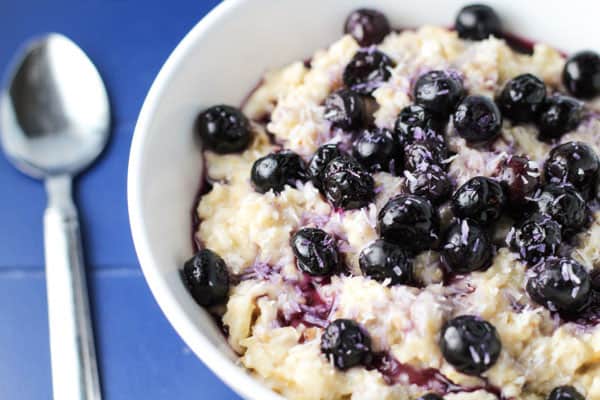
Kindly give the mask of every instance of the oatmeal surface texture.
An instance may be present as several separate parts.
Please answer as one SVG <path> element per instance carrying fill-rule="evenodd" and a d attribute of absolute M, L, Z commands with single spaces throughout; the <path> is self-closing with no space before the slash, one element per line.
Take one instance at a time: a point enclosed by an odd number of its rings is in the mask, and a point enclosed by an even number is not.
<path fill-rule="evenodd" d="M 401 379 L 390 385 L 379 371 L 362 367 L 339 371 L 320 353 L 320 337 L 327 322 L 341 317 L 356 320 L 371 334 L 373 351 L 388 351 L 399 362 L 420 369 L 435 368 L 459 386 L 484 387 L 484 379 L 459 373 L 443 359 L 438 342 L 442 323 L 453 316 L 465 314 L 479 315 L 497 327 L 503 346 L 499 361 L 482 375 L 489 384 L 502 389 L 503 398 L 542 400 L 556 385 L 574 385 L 591 400 L 600 400 L 600 325 L 588 326 L 560 322 L 545 308 L 532 302 L 524 289 L 525 265 L 505 247 L 499 248 L 489 269 L 472 273 L 453 284 L 443 286 L 438 254 L 434 251 L 422 252 L 415 260 L 415 273 L 426 286 L 419 288 L 401 285 L 390 286 L 362 276 L 357 257 L 363 247 L 378 237 L 375 226 L 377 213 L 390 197 L 405 191 L 405 178 L 384 172 L 374 173 L 377 197 L 369 206 L 356 210 L 336 211 L 310 182 L 287 187 L 280 194 L 255 192 L 248 177 L 254 160 L 280 148 L 267 138 L 268 130 L 284 148 L 293 150 L 308 160 L 321 144 L 343 140 L 344 133 L 336 131 L 324 117 L 323 100 L 342 85 L 343 69 L 360 47 L 351 36 L 344 36 L 326 49 L 315 52 L 309 69 L 300 61 L 267 73 L 242 110 L 248 117 L 257 120 L 270 113 L 268 125 L 253 122 L 254 140 L 242 154 L 220 155 L 206 151 L 208 176 L 215 186 L 201 199 L 197 210 L 201 223 L 196 234 L 201 242 L 224 258 L 232 275 L 244 277 L 232 289 L 222 321 L 229 331 L 228 341 L 240 357 L 240 363 L 272 389 L 291 399 L 332 399 L 372 400 L 415 399 L 429 390 Z M 421 73 L 435 69 L 459 71 L 467 93 L 494 97 L 508 80 L 527 71 L 537 76 L 550 87 L 561 88 L 560 78 L 565 60 L 559 52 L 546 45 L 536 44 L 532 55 L 519 54 L 498 38 L 468 43 L 444 28 L 425 26 L 417 30 L 390 34 L 377 47 L 396 62 L 390 78 L 371 94 L 379 105 L 374 117 L 376 126 L 391 128 L 400 110 L 411 103 L 411 84 Z M 308 302 L 297 284 L 304 278 L 298 270 L 289 243 L 291 233 L 304 226 L 318 227 L 337 237 L 338 247 L 352 275 L 331 277 L 330 282 L 315 286 L 327 312 L 310 324 L 284 324 Z M 456 153 L 448 171 L 458 186 L 475 176 L 493 176 L 509 154 L 524 154 L 541 167 L 552 146 L 539 141 L 534 125 L 515 125 L 505 119 L 500 137 L 484 150 L 471 148 L 453 132 L 451 122 L 446 131 L 447 146 Z M 579 234 L 579 244 L 572 256 L 590 270 L 600 265 L 600 213 L 595 213 L 592 227 Z M 592 118 L 561 138 L 561 142 L 584 140 L 600 153 L 600 121 Z M 498 398 L 484 389 L 472 392 L 459 392 L 446 395 L 447 400 L 484 400 Z"/>

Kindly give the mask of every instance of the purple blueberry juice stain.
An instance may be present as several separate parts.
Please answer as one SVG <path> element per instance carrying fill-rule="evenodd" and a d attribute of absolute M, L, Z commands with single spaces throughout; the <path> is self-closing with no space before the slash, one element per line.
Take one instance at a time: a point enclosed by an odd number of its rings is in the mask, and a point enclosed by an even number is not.
<path fill-rule="evenodd" d="M 312 68 L 312 57 L 310 57 L 303 60 L 303 64 L 305 68 L 310 69 Z"/>
<path fill-rule="evenodd" d="M 366 367 L 371 370 L 376 370 L 382 374 L 384 380 L 388 385 L 401 384 L 408 384 L 415 385 L 443 396 L 452 393 L 469 393 L 481 390 L 485 391 L 493 395 L 502 400 L 510 400 L 502 394 L 501 389 L 491 384 L 483 377 L 484 383 L 481 385 L 468 387 L 456 384 L 437 369 L 433 368 L 418 368 L 408 364 L 402 363 L 397 360 L 388 352 L 374 354 L 370 365 Z"/>
<path fill-rule="evenodd" d="M 307 327 L 312 327 L 325 328 L 328 324 L 328 319 L 332 311 L 334 304 L 334 299 L 326 299 L 321 296 L 318 291 L 320 287 L 331 283 L 330 277 L 314 277 L 304 273 L 300 280 L 291 280 L 283 278 L 280 274 L 282 268 L 263 262 L 256 262 L 253 266 L 248 269 L 242 274 L 231 278 L 231 283 L 236 284 L 248 280 L 268 280 L 282 278 L 285 284 L 293 287 L 304 301 L 304 303 L 298 304 L 296 310 L 287 314 L 280 309 L 277 315 L 277 322 L 279 327 L 284 327 L 291 326 L 295 328 L 302 324 Z"/>
<path fill-rule="evenodd" d="M 329 284 L 331 280 L 327 277 L 313 277 L 305 273 L 300 281 L 287 281 L 287 283 L 293 285 L 295 289 L 300 292 L 306 303 L 297 305 L 300 309 L 286 316 L 280 309 L 277 318 L 280 326 L 285 327 L 289 326 L 296 327 L 301 324 L 310 327 L 314 327 L 325 328 L 328 323 L 328 319 L 333 307 L 333 301 L 327 300 L 320 295 L 318 291 L 319 286 Z"/>
<path fill-rule="evenodd" d="M 271 122 L 271 114 L 267 112 L 266 112 L 261 115 L 258 118 L 254 119 L 254 121 L 262 125 L 266 125 Z M 266 133 L 270 135 L 269 137 L 271 137 L 273 135 L 268 132 Z"/>
<path fill-rule="evenodd" d="M 504 32 L 502 35 L 502 39 L 504 39 L 511 49 L 515 51 L 520 53 L 529 55 L 533 54 L 534 47 L 536 43 L 532 40 L 519 36 L 509 32 Z"/>
<path fill-rule="evenodd" d="M 431 368 L 423 369 L 419 369 L 408 364 L 400 363 L 390 354 L 386 352 L 374 355 L 372 363 L 368 369 L 374 369 L 381 373 L 385 382 L 389 385 L 398 384 L 398 383 L 415 385 L 442 394 L 447 394 L 452 389 L 459 388 L 454 383 L 442 374 L 439 370 Z"/>
<path fill-rule="evenodd" d="M 281 310 L 278 311 L 277 320 L 280 327 L 285 327 L 289 326 L 296 327 L 301 324 L 310 327 L 316 327 L 325 328 L 328 323 L 328 319 L 333 307 L 333 299 L 325 299 L 319 294 L 318 290 L 321 286 L 330 284 L 330 277 L 314 277 L 304 273 L 300 280 L 291 280 L 283 278 L 283 282 L 287 285 L 292 286 L 300 295 L 304 300 L 304 304 L 298 304 L 297 310 L 287 315 Z M 257 262 L 242 274 L 232 278 L 232 283 L 236 284 L 243 281 L 250 280 L 261 280 L 266 281 L 274 278 L 277 276 L 281 277 L 281 268 L 262 262 Z"/>

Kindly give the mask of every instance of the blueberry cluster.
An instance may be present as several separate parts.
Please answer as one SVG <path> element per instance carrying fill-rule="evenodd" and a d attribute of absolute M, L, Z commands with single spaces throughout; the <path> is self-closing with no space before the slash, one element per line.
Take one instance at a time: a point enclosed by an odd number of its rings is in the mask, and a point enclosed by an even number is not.
<path fill-rule="evenodd" d="M 548 96 L 546 86 L 540 79 L 530 74 L 522 74 L 508 81 L 496 100 L 503 115 L 514 123 L 536 123 L 539 130 L 539 139 L 549 141 L 560 138 L 563 134 L 577 128 L 583 118 L 583 103 L 572 97 L 556 92 Z"/>
<path fill-rule="evenodd" d="M 575 315 L 584 311 L 591 301 L 592 292 L 589 274 L 584 267 L 574 260 L 560 253 L 561 244 L 586 226 L 589 219 L 589 211 L 586 201 L 594 197 L 599 177 L 600 161 L 592 148 L 582 142 L 568 142 L 555 147 L 550 153 L 537 184 L 533 184 L 533 180 L 525 184 L 528 193 L 522 202 L 520 212 L 513 212 L 517 221 L 509 233 L 507 240 L 509 246 L 530 268 L 526 285 L 526 290 L 533 301 L 563 315 Z M 518 171 L 525 171 L 524 167 L 518 167 Z M 516 168 L 512 167 L 510 171 L 514 174 Z"/>
<path fill-rule="evenodd" d="M 573 97 L 549 90 L 541 79 L 531 74 L 522 74 L 508 81 L 495 99 L 466 93 L 461 76 L 454 71 L 430 70 L 417 77 L 412 88 L 413 104 L 401 110 L 392 129 L 375 127 L 372 121 L 372 92 L 389 79 L 396 62 L 375 47 L 392 31 L 385 15 L 373 9 L 359 9 L 349 14 L 343 31 L 353 36 L 361 47 L 345 68 L 343 75 L 344 87 L 330 94 L 324 102 L 324 116 L 332 128 L 350 135 L 353 143 L 349 152 L 332 143 L 321 146 L 307 162 L 299 155 L 289 150 L 277 151 L 256 160 L 251 171 L 251 183 L 258 193 L 280 193 L 288 185 L 310 181 L 335 208 L 349 210 L 364 207 L 374 200 L 376 193 L 372 173 L 383 171 L 406 177 L 405 193 L 393 197 L 380 209 L 377 218 L 378 239 L 364 247 L 358 257 L 362 275 L 389 285 L 416 285 L 412 260 L 420 251 L 437 249 L 448 272 L 466 274 L 487 268 L 491 263 L 495 251 L 491 236 L 495 223 L 504 215 L 516 221 L 507 238 L 508 246 L 529 266 L 526 290 L 533 301 L 563 315 L 577 315 L 587 308 L 596 286 L 583 265 L 561 253 L 561 243 L 585 227 L 589 219 L 587 202 L 596 198 L 600 180 L 600 161 L 593 149 L 584 143 L 572 142 L 555 145 L 541 170 L 525 156 L 514 155 L 505 160 L 495 178 L 476 176 L 455 190 L 446 170 L 451 155 L 443 136 L 449 122 L 454 132 L 474 146 L 491 142 L 500 135 L 504 117 L 514 124 L 537 124 L 540 139 L 553 142 L 579 125 L 584 115 L 583 103 L 575 98 L 588 99 L 600 95 L 600 55 L 590 51 L 577 53 L 566 62 L 562 77 L 564 87 Z M 492 367 L 501 354 L 502 344 L 494 326 L 477 316 L 460 315 L 444 323 L 438 344 L 446 361 L 463 374 L 480 375 Z M 252 141 L 250 122 L 237 108 L 219 104 L 204 111 L 196 119 L 195 130 L 207 149 L 223 154 L 243 151 Z M 356 322 L 348 319 L 337 319 L 328 324 L 321 337 L 321 351 L 340 371 L 359 365 L 369 366 L 374 356 L 368 332 Z M 319 228 L 303 227 L 292 235 L 290 243 L 299 271 L 314 277 L 326 277 L 343 271 L 343 258 L 332 235 Z M 216 306 L 227 301 L 230 280 L 224 260 L 211 250 L 203 249 L 183 265 L 183 278 L 193 298 L 202 306 Z M 500 19 L 491 7 L 478 4 L 464 7 L 457 16 L 454 27 L 460 37 L 467 40 L 482 40 L 491 36 L 504 37 Z M 571 386 L 560 386 L 550 393 L 548 400 L 585 398 Z M 441 229 L 437 206 L 448 201 L 454 217 L 448 226 Z M 421 400 L 442 399 L 436 392 L 422 395 Z"/>

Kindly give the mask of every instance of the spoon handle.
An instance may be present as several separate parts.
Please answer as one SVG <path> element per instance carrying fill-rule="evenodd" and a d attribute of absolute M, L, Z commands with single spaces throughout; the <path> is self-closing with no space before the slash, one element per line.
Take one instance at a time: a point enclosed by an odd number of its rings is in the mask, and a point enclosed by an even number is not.
<path fill-rule="evenodd" d="M 97 365 L 88 299 L 77 211 L 71 196 L 71 176 L 59 176 L 46 179 L 46 185 L 49 201 L 44 216 L 44 237 L 51 358 L 53 393 L 54 400 L 101 400 Z"/>

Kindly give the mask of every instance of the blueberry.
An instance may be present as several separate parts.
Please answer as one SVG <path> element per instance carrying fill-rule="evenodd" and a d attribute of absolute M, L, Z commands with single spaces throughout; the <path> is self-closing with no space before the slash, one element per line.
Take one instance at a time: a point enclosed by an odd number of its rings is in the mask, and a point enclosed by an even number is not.
<path fill-rule="evenodd" d="M 599 168 L 599 160 L 594 150 L 588 145 L 582 142 L 567 142 L 552 149 L 544 166 L 544 170 L 546 181 L 556 183 L 569 183 L 575 187 L 580 193 L 587 197 L 597 181 Z"/>
<path fill-rule="evenodd" d="M 502 116 L 496 104 L 489 98 L 485 96 L 474 95 L 468 96 L 460 102 L 453 115 L 453 120 L 454 126 L 458 134 L 469 142 L 476 143 L 489 141 L 496 138 L 499 135 L 502 124 Z"/>
<path fill-rule="evenodd" d="M 276 193 L 283 191 L 286 184 L 293 185 L 299 180 L 303 181 L 307 179 L 306 165 L 300 156 L 288 150 L 286 150 L 276 153 L 271 153 L 255 161 L 252 167 L 251 174 L 251 181 L 256 191 L 260 193 L 265 193 L 272 189 Z"/>
<path fill-rule="evenodd" d="M 365 123 L 366 117 L 366 111 L 364 102 L 361 96 L 357 93 L 351 90 L 346 89 L 342 89 L 331 94 L 326 98 L 324 115 L 325 119 L 331 122 L 333 126 L 345 130 L 354 130 L 359 128 Z"/>
<path fill-rule="evenodd" d="M 224 303 L 227 299 L 229 290 L 229 277 L 226 265 L 224 261 L 219 255 L 208 249 L 201 250 L 184 264 L 183 273 L 184 281 L 192 296 L 199 305 L 206 306 L 210 306 Z"/>
<path fill-rule="evenodd" d="M 361 364 L 366 364 L 370 361 L 372 357 L 370 336 L 354 321 L 347 319 L 338 319 L 331 322 L 324 331 L 321 340 L 321 351 L 328 359 L 333 361 L 334 365 L 341 370 L 345 370 Z"/>
<path fill-rule="evenodd" d="M 583 114 L 583 104 L 574 98 L 558 94 L 549 97 L 547 97 L 542 106 L 538 119 L 539 137 L 544 140 L 555 139 L 570 131 L 574 130 L 581 122 Z"/>
<path fill-rule="evenodd" d="M 506 202 L 505 194 L 500 183 L 490 178 L 479 176 L 471 179 L 462 185 L 454 194 L 452 198 L 452 209 L 455 215 L 460 218 L 469 218 L 486 225 L 499 219 L 501 215 Z"/>
<path fill-rule="evenodd" d="M 546 97 L 546 87 L 543 81 L 531 74 L 522 74 L 507 82 L 498 98 L 498 104 L 504 117 L 508 118 L 515 122 L 534 122 L 541 107 Z"/>
<path fill-rule="evenodd" d="M 327 144 L 318 148 L 308 164 L 307 170 L 309 175 L 317 187 L 320 187 L 320 181 L 322 172 L 330 161 L 342 155 L 342 154 L 337 144 Z"/>
<path fill-rule="evenodd" d="M 388 80 L 391 75 L 390 69 L 396 64 L 385 54 L 380 51 L 373 48 L 363 50 L 359 50 L 348 64 L 343 73 L 343 79 L 345 86 L 355 91 L 366 95 L 370 94 L 384 82 Z"/>
<path fill-rule="evenodd" d="M 443 261 L 453 272 L 460 273 L 467 273 L 489 267 L 493 254 L 493 247 L 489 237 L 483 228 L 475 222 L 471 220 L 466 219 L 461 221 L 455 221 L 448 229 L 444 238 L 441 252 Z"/>
<path fill-rule="evenodd" d="M 576 313 L 582 310 L 588 303 L 591 291 L 591 281 L 588 273 L 583 266 L 574 260 L 569 258 L 547 258 L 543 265 L 536 267 L 533 271 L 534 275 L 529 278 L 527 282 L 526 289 L 533 301 L 553 311 L 558 311 L 569 314 Z"/>
<path fill-rule="evenodd" d="M 416 141 L 404 147 L 404 168 L 409 171 L 415 171 L 426 168 L 432 165 L 443 166 L 445 161 L 448 157 L 448 151 L 443 137 L 439 136 L 432 136 L 422 140 Z"/>
<path fill-rule="evenodd" d="M 415 131 L 418 127 L 422 131 L 434 130 L 439 129 L 438 124 L 435 122 L 433 114 L 420 105 L 414 104 L 405 107 L 400 112 L 396 120 L 394 130 L 396 134 L 400 137 L 403 143 L 412 143 L 415 139 Z M 422 134 L 421 132 L 416 135 Z"/>
<path fill-rule="evenodd" d="M 537 263 L 544 258 L 550 256 L 555 255 L 562 240 L 561 227 L 559 223 L 551 219 L 550 216 L 543 214 L 535 214 L 516 226 L 509 235 L 509 244 L 512 250 L 518 253 L 522 259 L 532 265 Z"/>
<path fill-rule="evenodd" d="M 390 25 L 385 15 L 378 11 L 373 9 L 362 8 L 354 11 L 347 17 L 344 27 L 344 33 L 349 34 L 358 42 L 360 46 L 365 47 L 380 43 L 391 31 Z"/>
<path fill-rule="evenodd" d="M 396 173 L 402 168 L 402 154 L 399 143 L 395 136 L 388 129 L 382 128 L 370 128 L 361 132 L 353 144 L 353 155 L 357 161 L 361 163 L 365 168 L 373 172 L 382 171 Z"/>
<path fill-rule="evenodd" d="M 534 213 L 538 212 L 550 215 L 550 217 L 562 225 L 563 229 L 569 232 L 580 230 L 585 224 L 587 219 L 587 210 L 585 201 L 581 195 L 570 185 L 562 185 L 550 183 L 545 185 L 537 191 L 529 202 L 530 208 L 529 212 Z"/>
<path fill-rule="evenodd" d="M 380 239 L 371 243 L 360 252 L 359 259 L 360 268 L 363 274 L 377 281 L 382 282 L 387 279 L 392 285 L 401 284 L 408 284 L 412 282 L 413 278 L 413 268 L 408 255 L 403 248 L 395 244 Z"/>
<path fill-rule="evenodd" d="M 372 201 L 375 195 L 374 188 L 375 185 L 372 176 L 355 160 L 349 157 L 340 156 L 330 161 L 324 169 L 322 174 L 321 186 L 324 193 L 328 200 L 336 207 L 340 207 L 344 209 L 356 209 L 365 206 Z"/>
<path fill-rule="evenodd" d="M 198 115 L 195 124 L 195 130 L 202 140 L 204 145 L 211 150 L 221 154 L 238 152 L 247 148 L 251 140 L 251 133 L 250 124 L 248 120 L 239 109 L 225 105 L 219 105 L 208 108 Z"/>
<path fill-rule="evenodd" d="M 568 59 L 563 70 L 562 79 L 564 84 L 567 89 L 573 96 L 584 99 L 590 99 L 600 94 L 600 55 L 592 51 L 583 51 L 577 53 Z"/>
<path fill-rule="evenodd" d="M 295 256 L 298 269 L 313 276 L 329 276 L 337 270 L 340 261 L 335 239 L 323 230 L 315 228 L 302 228 L 293 235 L 290 241 L 291 246 Z"/>
<path fill-rule="evenodd" d="M 528 198 L 533 195 L 540 184 L 540 173 L 535 163 L 531 161 L 526 157 L 513 155 L 503 163 L 499 177 L 500 181 L 506 186 L 507 201 L 510 208 L 515 214 L 519 214 L 526 203 Z"/>
<path fill-rule="evenodd" d="M 450 196 L 452 189 L 452 183 L 446 172 L 439 165 L 430 165 L 421 169 L 417 169 L 414 173 L 409 172 L 405 172 L 408 192 L 415 195 L 421 196 L 426 198 L 434 204 L 439 204 L 445 201 Z"/>
<path fill-rule="evenodd" d="M 502 347 L 500 338 L 494 326 L 488 322 L 477 317 L 468 315 L 463 315 L 448 321 L 443 325 L 441 333 L 440 344 L 441 351 L 446 361 L 455 367 L 458 371 L 468 375 L 480 375 L 494 365 L 499 357 Z"/>
<path fill-rule="evenodd" d="M 554 388 L 546 400 L 585 400 L 585 397 L 581 394 L 572 386 L 561 386 Z"/>
<path fill-rule="evenodd" d="M 440 70 L 434 70 L 421 75 L 417 80 L 413 89 L 413 96 L 416 103 L 421 105 L 435 115 L 438 120 L 446 120 L 463 96 L 464 92 L 462 81 L 456 74 Z"/>
<path fill-rule="evenodd" d="M 499 18 L 495 11 L 490 6 L 479 4 L 474 4 L 465 7 L 460 10 L 456 18 L 455 24 L 455 28 L 460 38 L 479 41 L 486 39 L 491 35 L 501 37 L 501 23 Z"/>
<path fill-rule="evenodd" d="M 431 248 L 438 238 L 439 224 L 439 218 L 432 205 L 428 200 L 423 197 L 412 195 L 399 195 L 389 200 L 386 204 L 380 211 L 378 215 L 378 230 L 382 238 L 399 245 L 406 249 L 413 251 L 419 251 Z"/>
<path fill-rule="evenodd" d="M 417 400 L 444 400 L 442 396 L 432 393 L 428 393 L 418 398 Z"/>

